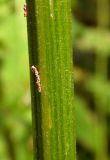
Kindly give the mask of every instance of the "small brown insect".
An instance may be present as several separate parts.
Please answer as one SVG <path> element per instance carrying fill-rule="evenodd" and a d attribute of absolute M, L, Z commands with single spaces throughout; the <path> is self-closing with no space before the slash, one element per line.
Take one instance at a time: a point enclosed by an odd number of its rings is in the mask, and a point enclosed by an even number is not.
<path fill-rule="evenodd" d="M 25 3 L 23 8 L 24 12 L 24 17 L 27 17 L 28 12 L 27 11 L 27 4 Z"/>
<path fill-rule="evenodd" d="M 41 84 L 40 77 L 38 69 L 34 66 L 32 66 L 31 69 L 35 76 L 36 80 L 37 88 L 38 88 L 38 92 L 41 92 Z"/>

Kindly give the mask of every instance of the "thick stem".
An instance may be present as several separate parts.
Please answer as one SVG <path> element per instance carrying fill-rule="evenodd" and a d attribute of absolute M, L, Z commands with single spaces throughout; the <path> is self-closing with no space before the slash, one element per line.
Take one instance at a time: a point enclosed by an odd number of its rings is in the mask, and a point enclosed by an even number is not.
<path fill-rule="evenodd" d="M 40 73 L 42 91 L 38 93 L 38 87 L 35 83 L 35 77 L 31 71 L 31 89 L 32 97 L 33 119 L 34 137 L 34 141 L 35 159 L 46 160 L 75 160 L 75 117 L 73 101 L 73 82 L 72 55 L 71 22 L 71 14 L 70 10 L 71 6 L 71 0 L 60 0 L 62 1 L 54 0 L 35 0 L 31 2 L 27 0 L 28 14 L 27 21 L 28 31 L 29 53 L 30 67 L 33 65 L 37 67 Z"/>

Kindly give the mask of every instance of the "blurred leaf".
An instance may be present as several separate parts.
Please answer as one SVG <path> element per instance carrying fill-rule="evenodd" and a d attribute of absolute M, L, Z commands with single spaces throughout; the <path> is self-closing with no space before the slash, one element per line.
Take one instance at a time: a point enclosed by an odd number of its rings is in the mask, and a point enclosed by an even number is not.
<path fill-rule="evenodd" d="M 86 86 L 87 90 L 88 90 L 93 93 L 93 95 L 97 96 L 97 102 L 98 100 L 101 105 L 99 106 L 101 111 L 106 113 L 106 114 L 110 113 L 110 92 L 109 87 L 110 89 L 110 85 L 109 81 L 107 81 L 102 78 L 97 76 L 95 77 L 91 76 L 93 77 L 89 77 L 86 83 Z"/>
<path fill-rule="evenodd" d="M 91 50 L 96 51 L 99 51 L 95 53 L 100 55 L 98 56 L 106 56 L 110 55 L 110 32 L 106 30 L 103 30 L 91 28 L 87 29 L 89 28 L 84 28 L 86 29 L 82 31 L 84 31 L 82 37 L 81 37 L 77 40 L 76 45 L 79 48 L 77 49 L 89 51 Z"/>
<path fill-rule="evenodd" d="M 77 122 L 77 137 L 78 139 L 83 145 L 84 146 L 92 151 L 96 154 L 103 151 L 104 141 L 103 142 L 104 138 L 103 131 L 103 126 L 98 121 L 96 117 L 96 115 L 92 114 L 87 107 L 86 103 L 84 101 L 77 97 L 75 97 L 76 114 Z"/>

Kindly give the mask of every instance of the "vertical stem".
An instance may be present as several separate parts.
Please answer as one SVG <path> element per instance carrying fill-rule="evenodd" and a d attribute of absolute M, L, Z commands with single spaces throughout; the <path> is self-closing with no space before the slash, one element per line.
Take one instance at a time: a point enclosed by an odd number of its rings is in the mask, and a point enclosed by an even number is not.
<path fill-rule="evenodd" d="M 27 1 L 28 13 L 27 21 L 28 33 L 29 55 L 30 67 L 34 65 L 39 68 L 40 73 L 41 85 L 42 89 L 41 93 L 39 93 L 35 84 L 35 77 L 31 72 L 31 86 L 33 118 L 34 143 L 35 159 L 46 160 L 75 160 L 75 118 L 73 99 L 73 88 L 72 57 L 72 50 L 71 27 L 71 0 L 60 0 L 62 1 L 54 0 L 33 0 L 33 2 Z"/>

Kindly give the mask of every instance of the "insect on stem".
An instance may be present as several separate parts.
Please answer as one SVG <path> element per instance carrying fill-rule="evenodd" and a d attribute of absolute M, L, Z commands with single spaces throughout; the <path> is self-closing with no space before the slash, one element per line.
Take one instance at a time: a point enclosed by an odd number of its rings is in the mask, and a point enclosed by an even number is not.
<path fill-rule="evenodd" d="M 35 76 L 36 83 L 38 91 L 39 92 L 41 92 L 41 84 L 40 77 L 38 69 L 34 66 L 31 66 L 31 69 Z"/>
<path fill-rule="evenodd" d="M 27 17 L 28 12 L 27 11 L 27 4 L 25 3 L 23 8 L 24 12 L 24 17 Z"/>

